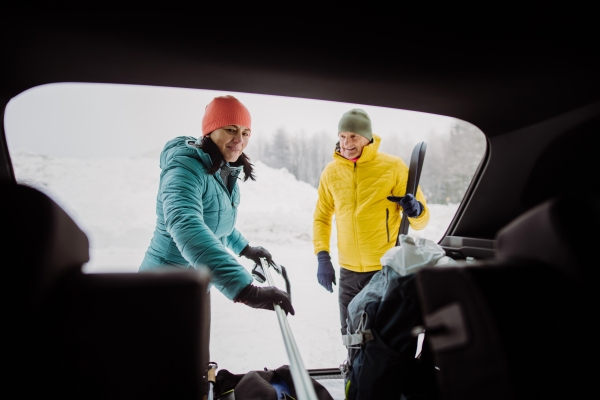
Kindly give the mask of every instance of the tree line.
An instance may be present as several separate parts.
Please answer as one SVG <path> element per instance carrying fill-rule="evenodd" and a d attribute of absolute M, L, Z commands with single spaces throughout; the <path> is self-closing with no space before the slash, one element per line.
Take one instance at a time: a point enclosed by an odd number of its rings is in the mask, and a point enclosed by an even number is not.
<path fill-rule="evenodd" d="M 412 151 L 417 142 L 423 140 L 427 142 L 427 151 L 421 176 L 420 185 L 428 202 L 434 204 L 460 203 L 469 184 L 485 152 L 486 141 L 482 132 L 472 124 L 456 119 L 447 132 L 433 132 L 417 141 L 411 140 L 400 134 L 383 134 L 379 151 L 401 157 L 408 166 Z M 272 168 L 285 168 L 299 180 L 306 182 L 317 188 L 322 170 L 332 159 L 338 135 L 331 132 L 318 132 L 311 135 L 301 132 L 292 133 L 281 127 L 269 139 L 260 134 L 252 138 L 253 142 L 247 153 L 253 161 L 259 160 Z"/>

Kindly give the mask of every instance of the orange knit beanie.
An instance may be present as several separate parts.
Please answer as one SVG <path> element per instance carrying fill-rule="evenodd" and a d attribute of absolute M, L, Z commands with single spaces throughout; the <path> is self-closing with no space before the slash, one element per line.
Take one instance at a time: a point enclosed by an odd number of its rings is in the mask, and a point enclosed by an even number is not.
<path fill-rule="evenodd" d="M 232 96 L 231 95 L 215 97 L 206 107 L 204 116 L 202 122 L 202 136 L 204 137 L 208 134 L 219 128 L 230 125 L 241 125 L 246 127 L 251 130 L 251 117 L 248 110 L 239 100 Z"/>

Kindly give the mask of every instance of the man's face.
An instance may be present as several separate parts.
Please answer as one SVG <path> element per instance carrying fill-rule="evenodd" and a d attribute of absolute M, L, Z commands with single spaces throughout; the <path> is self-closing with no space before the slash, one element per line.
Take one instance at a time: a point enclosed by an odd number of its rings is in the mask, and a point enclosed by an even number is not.
<path fill-rule="evenodd" d="M 369 145 L 370 141 L 363 136 L 350 132 L 339 132 L 340 149 L 342 154 L 345 158 L 350 159 L 356 158 L 361 156 L 364 147 Z"/>

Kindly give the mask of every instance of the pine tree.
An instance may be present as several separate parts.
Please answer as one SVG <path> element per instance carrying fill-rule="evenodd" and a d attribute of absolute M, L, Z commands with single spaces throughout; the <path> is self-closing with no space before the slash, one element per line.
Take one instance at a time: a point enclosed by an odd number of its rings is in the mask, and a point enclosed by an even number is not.
<path fill-rule="evenodd" d="M 437 204 L 457 203 L 461 201 L 484 154 L 486 145 L 485 137 L 481 131 L 473 125 L 457 119 L 453 124 L 448 136 L 431 135 L 427 141 L 428 146 L 420 184 L 428 201 Z"/>
<path fill-rule="evenodd" d="M 291 162 L 290 158 L 291 148 L 290 138 L 284 128 L 279 128 L 275 133 L 269 147 L 268 160 L 269 165 L 275 168 L 285 168 L 290 169 Z"/>

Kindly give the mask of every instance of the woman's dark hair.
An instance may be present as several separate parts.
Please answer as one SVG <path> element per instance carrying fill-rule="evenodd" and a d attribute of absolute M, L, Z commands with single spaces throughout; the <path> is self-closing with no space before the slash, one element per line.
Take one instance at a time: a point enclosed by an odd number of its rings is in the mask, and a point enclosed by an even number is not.
<path fill-rule="evenodd" d="M 208 172 L 210 175 L 214 175 L 219 169 L 224 160 L 223 156 L 219 149 L 209 136 L 204 136 L 199 145 L 196 146 L 210 156 L 213 165 Z M 243 166 L 244 177 L 243 182 L 249 179 L 256 180 L 253 174 L 253 164 L 250 163 L 250 158 L 244 153 L 242 153 L 237 161 L 228 163 L 232 166 Z"/>

